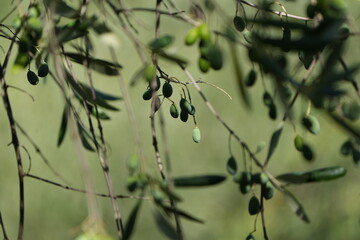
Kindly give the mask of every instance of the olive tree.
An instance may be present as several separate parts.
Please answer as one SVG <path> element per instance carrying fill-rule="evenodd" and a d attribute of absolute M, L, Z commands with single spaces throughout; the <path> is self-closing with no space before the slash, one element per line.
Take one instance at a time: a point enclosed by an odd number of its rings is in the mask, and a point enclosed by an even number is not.
<path fill-rule="evenodd" d="M 360 65 L 343 52 L 349 41 L 358 35 L 356 22 L 349 13 L 347 3 L 342 0 L 309 0 L 295 14 L 286 10 L 300 4 L 295 1 L 277 1 L 263 0 L 254 1 L 232 0 L 232 10 L 223 7 L 223 1 L 209 0 L 178 1 L 174 0 L 134 1 L 99 0 L 95 1 L 34 0 L 8 2 L 11 11 L 1 18 L 1 47 L 4 53 L 0 67 L 1 79 L 1 94 L 10 131 L 11 142 L 15 155 L 13 161 L 17 168 L 19 199 L 17 203 L 19 217 L 17 239 L 26 239 L 27 199 L 35 198 L 26 191 L 27 181 L 37 181 L 68 191 L 85 193 L 89 217 L 75 238 L 79 240 L 92 239 L 131 239 L 145 202 L 149 202 L 154 206 L 153 217 L 158 229 L 169 239 L 185 239 L 187 229 L 182 224 L 183 220 L 206 224 L 204 220 L 178 206 L 184 200 L 177 192 L 182 188 L 201 189 L 206 186 L 221 188 L 224 181 L 231 182 L 239 193 L 247 196 L 248 208 L 243 210 L 252 216 L 255 222 L 253 231 L 244 233 L 247 239 L 255 239 L 255 233 L 263 239 L 271 239 L 266 223 L 266 204 L 277 194 L 284 197 L 297 217 L 309 224 L 310 218 L 300 201 L 302 196 L 296 196 L 289 190 L 289 186 L 337 179 L 354 170 L 339 166 L 327 165 L 307 171 L 275 173 L 272 167 L 274 153 L 280 148 L 297 150 L 305 163 L 314 161 L 322 152 L 301 133 L 316 135 L 320 132 L 319 114 L 326 117 L 331 125 L 343 129 L 348 139 L 341 145 L 329 146 L 338 149 L 352 160 L 355 167 L 360 165 L 359 95 L 360 91 L 355 76 Z M 79 174 L 83 176 L 84 188 L 74 187 L 45 155 L 45 151 L 17 118 L 18 109 L 13 108 L 10 88 L 36 99 L 29 91 L 8 83 L 9 71 L 18 78 L 27 79 L 29 86 L 51 82 L 56 84 L 63 107 L 59 123 L 50 123 L 56 130 L 58 152 L 67 135 L 71 138 L 80 166 Z M 173 138 L 167 138 L 166 121 L 192 125 L 192 139 L 195 145 L 202 141 L 201 131 L 207 131 L 197 119 L 197 114 L 208 111 L 228 137 L 228 155 L 223 162 L 224 169 L 215 174 L 200 172 L 195 175 L 173 175 L 170 158 L 178 158 L 169 151 L 168 144 Z M 219 93 L 218 98 L 232 98 L 223 87 L 224 81 L 211 83 L 205 78 L 222 71 L 231 71 L 234 76 L 238 95 L 246 112 L 257 111 L 259 104 L 263 104 L 268 112 L 260 113 L 264 122 L 275 122 L 276 126 L 270 135 L 260 136 L 268 140 L 268 145 L 261 141 L 256 148 L 251 147 L 246 138 L 220 114 L 202 86 L 214 87 Z M 104 132 L 112 130 L 104 128 L 105 121 L 115 121 L 110 116 L 120 114 L 128 117 L 134 140 L 134 154 L 124 160 L 110 154 L 111 148 L 122 148 L 116 141 L 108 141 Z M 147 106 L 151 145 L 144 144 L 137 118 L 138 103 L 131 100 L 129 88 L 143 89 L 141 104 Z M 97 210 L 96 200 L 106 198 L 113 214 L 117 235 L 109 236 Z M 106 192 L 96 191 L 84 151 L 96 156 L 105 181 Z M 35 158 L 41 158 L 57 180 L 33 173 L 30 162 Z M 117 79 L 108 83 L 120 88 L 119 94 L 115 94 L 100 90 L 96 87 L 99 77 Z M 115 161 L 126 163 L 128 173 L 125 181 L 120 181 L 110 163 Z M 126 63 L 132 57 L 137 57 L 137 70 L 131 72 L 132 78 L 125 77 Z M 285 132 L 294 132 L 293 141 L 285 146 L 279 143 Z M 7 220 L 0 215 L 0 221 L 4 239 L 16 238 L 7 234 Z M 134 202 L 132 209 L 123 214 L 122 199 Z M 254 101 L 253 87 L 259 85 L 260 101 Z M 147 169 L 146 161 L 157 164 L 157 173 Z M 192 48 L 193 54 L 185 55 L 176 48 Z M 179 35 L 178 26 L 186 26 L 188 32 Z M 146 14 L 152 18 L 152 23 L 144 22 L 142 18 Z M 128 192 L 116 192 L 120 185 L 126 186 Z M 153 156 L 145 155 L 145 148 L 152 148 Z M 172 26 L 163 33 L 163 27 L 169 20 Z M 124 105 L 125 111 L 119 113 L 118 102 Z M 124 48 L 131 52 L 132 56 L 121 54 Z M 141 34 L 151 30 L 151 39 Z M 256 126 L 258 136 L 262 134 L 261 126 Z M 173 74 L 175 68 L 182 76 Z M 35 150 L 34 154 L 29 152 L 30 147 Z M 0 209 L 3 214 L 7 209 Z"/>

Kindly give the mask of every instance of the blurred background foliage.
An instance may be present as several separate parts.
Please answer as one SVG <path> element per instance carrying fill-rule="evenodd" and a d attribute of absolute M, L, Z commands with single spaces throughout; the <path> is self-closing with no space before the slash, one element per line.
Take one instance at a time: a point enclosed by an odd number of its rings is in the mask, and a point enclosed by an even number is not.
<path fill-rule="evenodd" d="M 274 198 L 265 203 L 266 225 L 270 239 L 328 239 L 358 239 L 360 235 L 360 190 L 358 186 L 360 170 L 351 159 L 340 154 L 339 147 L 350 135 L 321 112 L 313 109 L 312 114 L 316 115 L 321 124 L 321 132 L 316 136 L 309 133 L 299 124 L 308 104 L 306 99 L 300 98 L 295 104 L 294 119 L 295 125 L 287 121 L 278 147 L 268 168 L 275 176 L 289 171 L 305 171 L 328 166 L 345 166 L 348 170 L 346 176 L 335 181 L 293 186 L 289 188 L 303 204 L 311 221 L 308 225 L 295 216 L 280 193 L 276 192 Z M 263 86 L 259 80 L 249 91 L 253 107 L 250 111 L 245 107 L 239 94 L 228 44 L 225 40 L 219 38 L 219 44 L 225 52 L 224 69 L 204 74 L 199 71 L 197 65 L 198 51 L 196 46 L 184 46 L 184 36 L 191 26 L 168 16 L 161 16 L 161 34 L 175 35 L 175 41 L 167 51 L 178 54 L 189 61 L 189 70 L 196 78 L 219 86 L 232 96 L 232 101 L 220 91 L 207 85 L 201 85 L 203 92 L 221 116 L 242 138 L 254 151 L 259 142 L 265 141 L 269 147 L 270 137 L 280 120 L 272 120 L 268 118 L 267 108 L 262 103 Z M 62 94 L 52 79 L 47 78 L 34 87 L 27 82 L 25 70 L 17 73 L 7 72 L 8 84 L 25 90 L 34 97 L 34 101 L 26 94 L 10 88 L 9 92 L 15 118 L 36 142 L 56 170 L 62 174 L 75 187 L 84 188 L 76 147 L 67 133 L 63 144 L 58 148 L 56 144 L 64 102 Z M 253 230 L 255 217 L 248 215 L 247 205 L 251 196 L 241 194 L 230 175 L 224 183 L 212 187 L 175 190 L 184 200 L 177 206 L 205 221 L 205 225 L 182 220 L 186 239 L 243 239 Z M 190 122 L 184 123 L 168 114 L 169 102 L 164 101 L 164 115 L 171 159 L 173 176 L 196 175 L 209 173 L 226 174 L 226 163 L 230 155 L 228 149 L 228 133 L 208 110 L 194 88 L 190 86 L 193 102 L 197 108 L 197 121 L 203 137 L 199 144 L 193 143 L 191 136 L 194 125 Z M 66 190 L 29 178 L 25 178 L 26 198 L 25 239 L 73 239 L 81 233 L 81 226 L 88 214 L 85 194 Z M 109 164 L 116 193 L 130 195 L 125 184 L 128 174 L 125 161 L 136 151 L 135 142 L 123 101 L 118 101 L 114 104 L 122 111 L 109 113 L 112 121 L 103 121 L 104 133 L 109 149 Z M 0 108 L 0 145 L 1 157 L 0 180 L 0 208 L 7 231 L 12 240 L 16 235 L 18 222 L 18 179 L 13 149 L 9 147 L 10 133 L 4 108 Z M 141 133 L 146 161 L 145 165 L 148 173 L 158 177 L 158 170 L 155 159 L 150 130 L 150 103 L 141 98 L 148 84 L 140 81 L 135 87 L 129 87 L 129 92 Z M 121 72 L 128 87 L 132 78 L 142 65 L 130 41 L 120 30 L 115 21 L 108 21 L 117 36 L 116 56 L 123 68 Z M 156 209 L 152 201 L 144 201 L 132 239 L 167 239 L 157 228 L 152 215 Z M 145 44 L 154 38 L 154 14 L 147 12 L 134 12 L 131 17 L 133 23 L 139 31 L 137 37 Z M 31 174 L 57 181 L 26 138 L 19 134 L 31 157 Z M 224 29 L 223 17 L 231 20 L 235 14 L 235 1 L 217 1 L 227 15 L 220 16 L 214 13 L 207 13 L 207 23 L 211 29 Z M 90 171 L 97 192 L 108 192 L 96 153 L 85 152 Z M 94 72 L 94 84 L 97 89 L 120 96 L 120 87 L 117 77 L 110 77 Z M 106 229 L 110 235 L 117 236 L 110 200 L 104 198 L 97 198 Z M 298 133 L 316 149 L 316 159 L 311 162 L 305 161 L 293 145 L 293 139 Z M 349 39 L 344 52 L 345 59 L 350 63 L 357 63 L 360 52 L 357 36 Z M 9 25 L 18 12 L 26 11 L 29 1 L 14 2 L 6 1 L 0 10 L 0 15 L 4 16 L 16 3 L 20 7 L 4 22 Z M 94 56 L 111 61 L 111 55 L 105 44 L 94 35 L 89 34 L 94 44 Z M 351 19 L 349 28 L 358 33 L 360 1 L 348 1 Z M 305 16 L 306 1 L 280 1 L 289 13 Z M 189 81 L 179 67 L 166 61 L 161 61 L 162 68 L 170 75 L 182 81 Z M 252 68 L 245 49 L 239 47 L 240 67 L 244 75 Z M 119 203 L 125 221 L 137 200 L 121 199 Z M 156 1 L 142 0 L 123 1 L 127 7 L 154 7 Z M 239 170 L 243 169 L 241 148 L 233 141 L 232 148 L 239 165 Z M 86 79 L 86 71 L 78 65 L 74 64 L 78 79 Z M 174 1 L 179 9 L 189 10 L 189 1 Z M 254 236 L 258 239 L 263 239 L 259 216 Z M 103 10 L 91 3 L 88 14 L 97 14 Z M 6 52 L 9 41 L 1 38 L 0 44 Z M 30 165 L 26 153 L 22 151 L 25 168 Z M 265 159 L 267 150 L 258 154 L 259 159 Z M 297 58 L 297 53 L 290 52 L 289 60 Z M 264 81 L 270 90 L 272 86 L 265 75 Z M 78 1 L 67 1 L 69 5 L 78 6 Z M 164 149 L 159 134 L 161 154 Z M 253 9 L 245 7 L 251 17 Z M 9 60 L 14 61 L 15 54 Z"/>

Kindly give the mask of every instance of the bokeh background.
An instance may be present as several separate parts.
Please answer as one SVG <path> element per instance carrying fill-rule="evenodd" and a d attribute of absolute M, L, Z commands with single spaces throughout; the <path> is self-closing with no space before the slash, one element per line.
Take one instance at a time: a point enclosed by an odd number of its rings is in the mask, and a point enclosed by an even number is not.
<path fill-rule="evenodd" d="M 308 133 L 299 125 L 301 115 L 307 109 L 306 99 L 300 99 L 295 105 L 294 123 L 287 123 L 279 145 L 268 168 L 275 176 L 284 172 L 308 170 L 338 165 L 348 168 L 347 175 L 343 178 L 330 182 L 293 186 L 289 188 L 303 204 L 312 223 L 306 224 L 296 217 L 281 194 L 276 192 L 274 198 L 265 203 L 266 223 L 270 239 L 325 239 L 329 240 L 346 239 L 360 239 L 360 171 L 351 160 L 340 154 L 339 147 L 349 136 L 323 114 L 314 110 L 321 123 L 321 131 L 316 137 Z M 198 51 L 196 46 L 188 47 L 183 44 L 183 39 L 190 25 L 163 15 L 161 22 L 161 33 L 175 35 L 176 40 L 169 50 L 182 56 L 190 61 L 189 69 L 196 78 L 218 85 L 232 96 L 232 100 L 218 90 L 207 85 L 201 85 L 203 91 L 223 119 L 254 149 L 260 141 L 268 142 L 280 119 L 273 121 L 268 118 L 266 108 L 261 102 L 264 89 L 260 81 L 249 91 L 253 105 L 252 110 L 247 110 L 240 99 L 227 42 L 223 40 L 219 42 L 226 55 L 224 68 L 220 71 L 203 74 L 197 68 Z M 72 141 L 68 132 L 61 148 L 56 146 L 64 100 L 57 86 L 50 78 L 36 86 L 29 85 L 26 79 L 26 71 L 15 74 L 8 70 L 6 79 L 9 84 L 25 90 L 34 97 L 35 101 L 20 91 L 10 88 L 9 93 L 15 117 L 37 144 L 57 171 L 64 175 L 74 187 L 84 188 L 76 147 Z M 247 204 L 251 195 L 242 195 L 229 175 L 227 182 L 212 187 L 175 190 L 183 199 L 179 207 L 205 221 L 205 225 L 182 220 L 187 239 L 228 240 L 243 239 L 253 230 L 255 217 L 248 215 Z M 194 88 L 190 86 L 193 101 L 197 108 L 197 121 L 202 133 L 202 142 L 196 145 L 191 138 L 193 126 L 192 120 L 186 123 L 174 119 L 168 114 L 169 102 L 164 102 L 163 107 L 172 165 L 173 176 L 196 175 L 211 173 L 226 174 L 226 162 L 229 157 L 228 144 L 228 133 L 209 111 Z M 65 190 L 33 179 L 25 178 L 26 196 L 25 239 L 48 240 L 73 239 L 81 232 L 80 227 L 88 214 L 85 194 Z M 0 209 L 10 239 L 15 239 L 18 225 L 18 184 L 16 163 L 12 146 L 7 146 L 11 140 L 9 127 L 4 107 L 0 107 Z M 111 121 L 103 121 L 105 137 L 109 145 L 109 157 L 111 174 L 117 194 L 128 194 L 125 184 L 127 176 L 126 159 L 136 151 L 135 142 L 128 116 L 123 101 L 117 101 L 115 105 L 121 108 L 121 112 L 110 112 Z M 151 140 L 150 123 L 150 102 L 142 101 L 142 95 L 146 88 L 145 82 L 139 82 L 136 86 L 128 88 L 138 124 L 146 160 L 146 172 L 159 176 Z M 133 47 L 118 25 L 110 24 L 118 35 L 119 47 L 115 50 L 120 63 L 124 66 L 122 73 L 127 85 L 136 71 L 141 67 L 141 63 Z M 157 228 L 152 215 L 156 209 L 152 201 L 144 201 L 132 239 L 167 239 Z M 19 132 L 21 143 L 31 155 L 31 173 L 55 181 L 59 181 L 49 170 L 26 138 Z M 139 31 L 138 37 L 145 43 L 153 38 L 154 17 L 152 13 L 137 12 L 132 15 L 133 22 Z M 96 154 L 84 151 L 97 192 L 107 192 L 105 182 Z M 316 160 L 310 163 L 305 161 L 293 146 L 293 139 L 297 133 L 301 135 L 316 148 Z M 212 29 L 222 29 L 224 25 L 223 17 L 231 19 L 235 14 L 234 1 L 217 1 L 227 15 L 222 17 L 216 14 L 209 14 L 207 22 Z M 120 96 L 119 79 L 94 73 L 94 84 L 98 89 Z M 110 200 L 101 198 L 96 198 L 109 235 L 116 236 Z M 358 62 L 359 51 L 358 36 L 350 39 L 345 54 L 348 63 Z M 360 1 L 348 1 L 351 20 L 351 30 L 358 32 Z M 291 14 L 305 15 L 306 1 L 280 1 Z M 161 63 L 166 72 L 182 81 L 189 81 L 176 65 L 166 62 Z M 95 43 L 95 57 L 111 60 L 110 54 L 102 42 L 92 36 Z M 136 203 L 134 199 L 118 200 L 123 215 L 126 220 L 132 208 Z M 127 7 L 153 7 L 156 1 L 142 0 L 123 1 Z M 252 68 L 244 49 L 238 48 L 240 55 L 240 64 L 244 74 Z M 242 152 L 238 144 L 233 141 L 232 148 L 241 170 L 243 166 Z M 0 11 L 0 16 L 4 16 L 14 6 L 8 1 L 3 1 Z M 189 1 L 173 1 L 181 9 L 189 10 Z M 78 79 L 85 79 L 86 72 L 76 65 Z M 257 222 L 258 231 L 254 234 L 257 239 L 262 239 L 260 217 Z M 22 151 L 25 167 L 30 166 L 26 152 Z M 22 1 L 19 11 L 25 11 L 29 1 Z M 1 38 L 0 45 L 6 50 L 9 42 Z M 4 23 L 9 24 L 15 17 L 16 11 Z M 267 88 L 272 89 L 271 82 L 264 78 Z M 257 156 L 264 160 L 266 149 Z M 74 6 L 78 6 L 78 1 L 67 1 Z M 96 12 L 98 8 L 90 8 L 89 14 Z M 163 154 L 164 148 L 160 140 L 160 149 Z M 290 56 L 296 58 L 296 52 Z M 305 72 L 298 72 L 300 77 Z M 2 49 L 0 55 L 5 57 Z"/>

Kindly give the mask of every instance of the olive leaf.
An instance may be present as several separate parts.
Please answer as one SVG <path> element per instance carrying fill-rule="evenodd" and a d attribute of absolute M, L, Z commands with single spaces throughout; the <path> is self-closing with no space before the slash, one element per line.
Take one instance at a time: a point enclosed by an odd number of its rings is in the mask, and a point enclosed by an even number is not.
<path fill-rule="evenodd" d="M 223 182 L 226 178 L 225 176 L 219 175 L 201 175 L 203 176 L 198 176 L 180 177 L 176 177 L 173 179 L 175 187 L 192 187 L 205 186 L 214 185 Z"/>

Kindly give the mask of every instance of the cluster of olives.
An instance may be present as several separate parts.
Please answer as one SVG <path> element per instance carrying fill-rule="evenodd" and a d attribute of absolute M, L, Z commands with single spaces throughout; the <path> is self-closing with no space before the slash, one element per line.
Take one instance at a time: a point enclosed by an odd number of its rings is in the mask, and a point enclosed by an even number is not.
<path fill-rule="evenodd" d="M 302 152 L 303 157 L 307 160 L 309 161 L 313 160 L 314 156 L 314 153 L 310 145 L 306 144 L 303 139 L 300 135 L 296 135 L 294 139 L 294 144 L 296 149 L 300 152 Z M 302 118 L 302 125 L 311 133 L 315 135 L 319 133 L 320 131 L 320 124 L 318 120 L 315 116 L 311 115 L 307 115 Z"/>
<path fill-rule="evenodd" d="M 38 73 L 37 75 L 32 71 L 29 69 L 27 73 L 27 78 L 30 84 L 35 85 L 37 85 L 39 82 L 39 77 L 43 78 L 47 76 L 49 72 L 49 68 L 47 64 L 46 63 L 42 63 L 39 67 L 38 69 Z"/>
<path fill-rule="evenodd" d="M 264 105 L 268 108 L 268 113 L 270 118 L 274 120 L 277 118 L 277 111 L 276 106 L 272 97 L 269 92 L 265 91 L 263 95 L 263 101 Z"/>
<path fill-rule="evenodd" d="M 172 103 L 170 107 L 170 115 L 175 119 L 180 117 L 181 122 L 188 122 L 189 115 L 194 116 L 196 111 L 195 106 L 184 97 L 181 97 L 179 104 L 180 108 L 180 113 L 174 101 L 170 99 L 173 93 L 173 88 L 170 81 L 166 80 L 162 87 L 162 95 Z M 155 75 L 155 72 L 151 73 L 146 69 L 144 74 L 144 78 L 149 81 L 149 84 L 146 91 L 143 94 L 143 98 L 146 102 L 152 98 L 153 92 L 160 90 L 161 84 L 160 77 Z M 192 136 L 194 142 L 199 143 L 201 139 L 200 129 L 197 126 L 193 129 Z M 161 100 L 157 94 L 155 101 L 155 111 L 157 111 L 161 104 Z M 150 84 L 153 78 L 155 80 L 154 84 Z"/>
<path fill-rule="evenodd" d="M 199 39 L 199 48 L 200 56 L 198 62 L 199 69 L 204 73 L 208 72 L 211 67 L 214 70 L 220 70 L 223 65 L 223 55 L 221 50 L 217 44 L 211 42 L 211 33 L 209 29 L 207 24 L 203 23 L 198 26 L 193 28 L 188 31 L 185 37 L 185 45 L 194 45 Z"/>
<path fill-rule="evenodd" d="M 235 182 L 239 184 L 239 186 L 241 193 L 245 194 L 249 192 L 254 184 L 258 184 L 261 185 L 261 195 L 267 200 L 272 198 L 274 194 L 274 189 L 266 174 L 260 172 L 251 174 L 251 173 L 246 171 L 242 171 L 235 174 L 233 178 Z M 250 215 L 254 215 L 260 212 L 261 208 L 260 202 L 258 198 L 256 196 L 252 196 L 249 202 L 248 209 Z"/>

